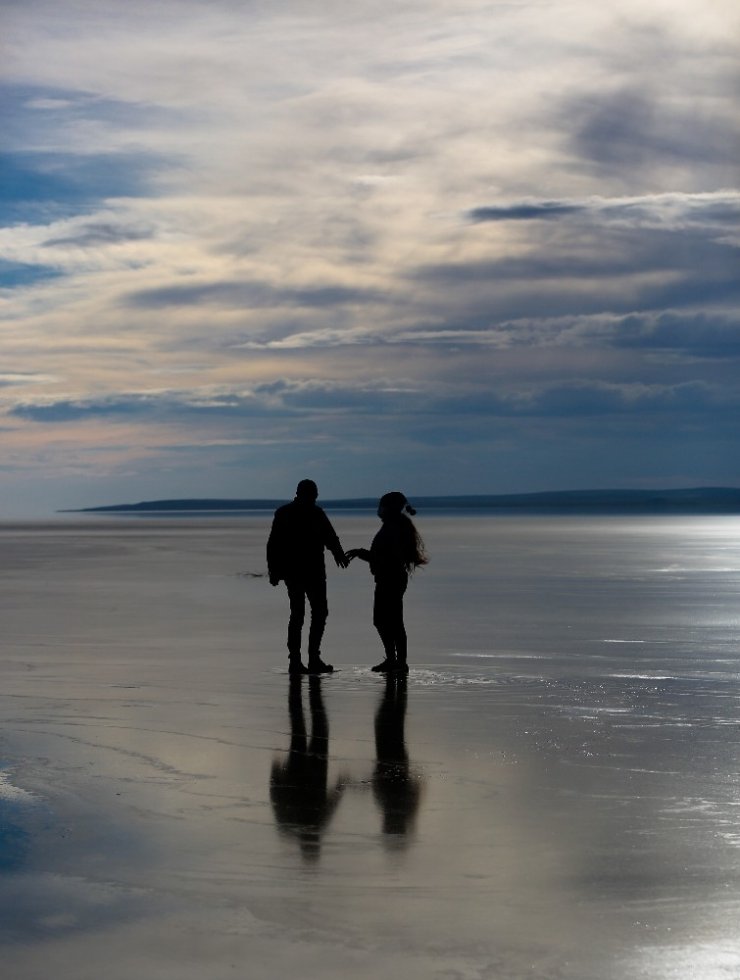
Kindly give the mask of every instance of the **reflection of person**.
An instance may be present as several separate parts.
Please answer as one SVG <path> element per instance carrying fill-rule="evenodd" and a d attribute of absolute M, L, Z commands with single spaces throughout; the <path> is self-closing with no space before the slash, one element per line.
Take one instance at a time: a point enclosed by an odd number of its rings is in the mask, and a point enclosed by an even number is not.
<path fill-rule="evenodd" d="M 420 803 L 421 787 L 419 777 L 412 774 L 405 742 L 404 726 L 407 702 L 407 681 L 405 676 L 390 672 L 386 678 L 386 687 L 375 717 L 375 734 L 377 761 L 372 782 L 374 795 L 383 815 L 383 832 L 387 835 L 394 835 L 393 844 L 404 844 L 411 829 Z"/>
<path fill-rule="evenodd" d="M 369 562 L 375 581 L 373 623 L 379 634 L 385 653 L 385 659 L 371 669 L 376 672 L 407 671 L 407 637 L 403 616 L 403 599 L 408 583 L 409 574 L 417 567 L 428 562 L 422 541 L 413 523 L 404 511 L 413 515 L 415 511 L 401 492 L 394 491 L 386 494 L 380 499 L 377 512 L 383 523 L 369 549 L 355 549 L 348 551 L 346 556 L 349 561 L 356 557 Z"/>
<path fill-rule="evenodd" d="M 290 605 L 288 632 L 289 669 L 291 673 L 319 673 L 332 671 L 334 667 L 323 662 L 320 655 L 320 647 L 328 614 L 324 549 L 330 550 L 338 566 L 346 568 L 348 563 L 337 535 L 327 515 L 316 503 L 319 491 L 312 480 L 302 480 L 298 485 L 294 500 L 276 510 L 267 544 L 267 558 L 269 581 L 274 587 L 283 579 L 286 584 Z M 308 641 L 308 670 L 303 665 L 301 659 L 301 639 L 307 597 L 311 611 Z"/>
<path fill-rule="evenodd" d="M 345 785 L 339 779 L 332 789 L 328 790 L 328 750 L 329 726 L 321 692 L 321 678 L 308 677 L 311 734 L 308 738 L 303 707 L 303 679 L 299 676 L 291 676 L 288 701 L 291 730 L 290 748 L 284 761 L 275 760 L 271 766 L 270 795 L 276 821 L 281 831 L 297 840 L 304 858 L 309 861 L 319 858 L 321 839 L 340 800 Z"/>

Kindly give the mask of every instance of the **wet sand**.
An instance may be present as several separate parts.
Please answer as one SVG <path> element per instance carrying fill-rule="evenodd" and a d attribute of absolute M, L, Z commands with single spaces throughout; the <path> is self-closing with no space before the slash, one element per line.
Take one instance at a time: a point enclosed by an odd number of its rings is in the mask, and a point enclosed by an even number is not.
<path fill-rule="evenodd" d="M 740 742 L 739 713 L 740 523 L 731 518 L 687 521 L 418 519 L 434 561 L 411 582 L 407 603 L 412 669 L 407 682 L 389 683 L 368 670 L 380 653 L 370 620 L 371 584 L 366 569 L 329 570 L 330 608 L 324 655 L 342 669 L 326 678 L 290 680 L 285 670 L 286 595 L 263 579 L 264 516 L 231 520 L 99 520 L 0 526 L 3 655 L 0 664 L 0 936 L 4 972 L 18 980 L 55 980 L 191 978 L 444 978 L 449 980 L 735 978 L 740 974 Z M 345 547 L 366 545 L 377 523 L 371 516 L 335 519 Z"/>

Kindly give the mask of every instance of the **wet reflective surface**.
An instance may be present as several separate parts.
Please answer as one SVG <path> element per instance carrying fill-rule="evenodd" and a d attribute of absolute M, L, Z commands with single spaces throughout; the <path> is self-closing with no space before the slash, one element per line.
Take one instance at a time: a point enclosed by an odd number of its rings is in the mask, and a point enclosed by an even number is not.
<path fill-rule="evenodd" d="M 371 626 L 371 581 L 366 569 L 330 570 L 325 656 L 342 669 L 328 678 L 290 678 L 286 671 L 287 597 L 262 577 L 267 518 L 146 521 L 120 520 L 0 526 L 0 611 L 4 628 L 0 673 L 0 942 L 7 975 L 22 979 L 56 977 L 360 977 L 399 974 L 409 978 L 736 978 L 740 973 L 740 656 L 740 521 L 733 518 L 612 519 L 439 517 L 417 516 L 433 561 L 413 578 L 406 598 L 411 670 L 408 680 L 389 681 L 368 671 L 381 652 Z M 373 517 L 336 517 L 344 547 L 364 546 L 377 524 Z"/>

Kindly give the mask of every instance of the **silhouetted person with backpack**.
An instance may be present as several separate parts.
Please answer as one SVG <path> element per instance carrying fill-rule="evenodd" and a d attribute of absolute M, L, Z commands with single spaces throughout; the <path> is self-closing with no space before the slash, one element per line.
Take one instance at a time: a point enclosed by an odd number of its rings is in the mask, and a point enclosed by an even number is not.
<path fill-rule="evenodd" d="M 339 567 L 346 568 L 348 563 L 338 537 L 327 515 L 317 504 L 318 488 L 313 480 L 302 480 L 297 486 L 295 499 L 276 510 L 267 544 L 267 558 L 269 581 L 274 586 L 285 580 L 290 604 L 290 615 L 288 629 L 289 673 L 324 673 L 333 671 L 333 666 L 321 660 L 320 648 L 328 613 L 324 548 L 330 551 Z M 306 598 L 310 604 L 311 616 L 308 639 L 308 668 L 301 661 L 301 645 Z"/>

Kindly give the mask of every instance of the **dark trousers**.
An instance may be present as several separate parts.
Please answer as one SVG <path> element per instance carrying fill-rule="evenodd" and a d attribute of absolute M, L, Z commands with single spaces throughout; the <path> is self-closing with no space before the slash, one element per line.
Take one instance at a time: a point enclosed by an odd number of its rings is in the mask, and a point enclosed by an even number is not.
<path fill-rule="evenodd" d="M 308 661 L 319 658 L 322 639 L 328 614 L 326 583 L 325 577 L 311 578 L 290 578 L 286 581 L 290 605 L 290 615 L 288 629 L 288 650 L 291 658 L 300 658 L 302 630 L 305 618 L 305 603 L 307 598 L 311 612 L 308 642 Z"/>
<path fill-rule="evenodd" d="M 376 579 L 373 610 L 373 623 L 381 639 L 387 659 L 405 663 L 407 658 L 407 637 L 403 615 L 403 599 L 408 583 L 408 575 Z"/>

